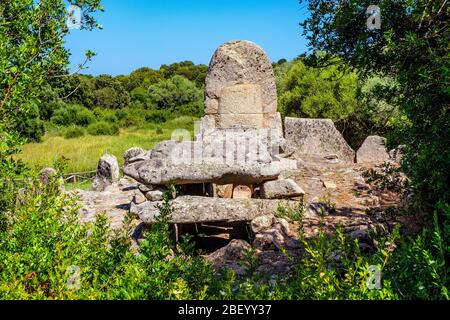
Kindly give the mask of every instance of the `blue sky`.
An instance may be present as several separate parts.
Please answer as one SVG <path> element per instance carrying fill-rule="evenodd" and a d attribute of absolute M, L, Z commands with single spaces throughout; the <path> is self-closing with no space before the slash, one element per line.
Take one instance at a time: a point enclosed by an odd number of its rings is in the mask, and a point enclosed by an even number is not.
<path fill-rule="evenodd" d="M 219 45 L 227 41 L 240 39 L 253 41 L 263 47 L 273 62 L 282 58 L 291 59 L 306 51 L 306 42 L 301 35 L 299 24 L 306 16 L 305 4 L 299 4 L 299 0 L 149 0 L 102 0 L 106 12 L 98 14 L 98 21 L 103 25 L 103 29 L 91 32 L 73 29 L 65 42 L 72 54 L 71 61 L 73 67 L 83 61 L 85 49 L 90 49 L 98 54 L 89 65 L 89 69 L 83 72 L 96 75 L 106 73 L 114 75 L 127 74 L 136 69 L 145 66 L 157 69 L 162 65 L 185 60 L 207 64 L 215 50 Z"/>

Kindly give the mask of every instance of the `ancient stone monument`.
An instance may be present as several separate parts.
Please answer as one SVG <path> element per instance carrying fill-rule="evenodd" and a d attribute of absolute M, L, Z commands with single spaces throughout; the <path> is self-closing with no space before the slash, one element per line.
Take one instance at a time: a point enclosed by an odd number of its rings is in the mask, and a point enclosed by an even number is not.
<path fill-rule="evenodd" d="M 256 271 L 270 275 L 291 272 L 291 267 L 304 256 L 304 252 L 297 228 L 302 228 L 305 239 L 315 237 L 322 228 L 328 233 L 335 232 L 337 223 L 351 238 L 358 238 L 360 250 L 370 250 L 372 243 L 370 234 L 388 229 L 388 223 L 381 213 L 396 197 L 390 190 L 388 194 L 369 185 L 361 173 L 362 167 L 375 167 L 385 160 L 400 161 L 404 147 L 399 147 L 387 153 L 383 137 L 368 137 L 357 153 L 355 165 L 355 154 L 330 119 L 309 119 L 285 118 L 284 133 L 280 115 L 277 111 L 277 93 L 271 63 L 261 48 L 248 41 L 233 41 L 219 47 L 212 58 L 206 79 L 205 96 L 205 114 L 198 125 L 195 136 L 190 138 L 190 132 L 174 132 L 171 140 L 161 142 L 150 151 L 136 147 L 125 151 L 123 172 L 127 176 L 119 180 L 119 169 L 116 157 L 105 155 L 100 159 L 92 191 L 76 190 L 84 204 L 81 210 L 83 222 L 93 221 L 98 213 L 106 212 L 113 229 L 121 228 L 130 212 L 136 225 L 131 242 L 137 246 L 142 238 L 142 229 L 155 223 L 161 212 L 161 206 L 168 200 L 171 211 L 170 220 L 176 242 L 179 234 L 189 234 L 221 248 L 205 257 L 217 268 L 224 266 L 233 268 L 238 274 L 241 267 L 236 261 L 244 257 L 243 250 L 252 247 L 262 263 Z M 398 197 L 408 194 L 401 190 Z M 244 239 L 253 241 L 251 247 Z"/>
<path fill-rule="evenodd" d="M 130 212 L 136 214 L 146 225 L 156 221 L 167 185 L 175 185 L 179 191 L 176 195 L 172 191 L 169 203 L 172 210 L 171 223 L 184 224 L 251 221 L 259 217 L 275 215 L 281 201 L 286 209 L 297 208 L 305 193 L 312 197 L 306 203 L 313 208 L 305 213 L 313 215 L 320 210 L 319 197 L 342 192 L 342 186 L 362 185 L 363 178 L 351 168 L 355 161 L 355 154 L 330 119 L 307 119 L 285 118 L 285 136 L 280 115 L 277 111 L 277 98 L 274 76 L 270 61 L 260 47 L 248 41 L 233 41 L 220 46 L 213 55 L 206 78 L 205 97 L 205 114 L 193 139 L 180 139 L 177 134 L 169 141 L 163 141 L 148 151 L 137 148 L 130 149 L 124 155 L 124 174 L 138 182 L 139 200 L 136 196 L 130 206 Z"/>
<path fill-rule="evenodd" d="M 278 181 L 281 172 L 287 168 L 296 168 L 296 161 L 282 158 L 279 154 L 284 145 L 281 117 L 277 110 L 277 95 L 275 81 L 271 63 L 262 49 L 253 43 L 245 41 L 233 41 L 219 47 L 212 58 L 206 79 L 205 100 L 205 116 L 201 119 L 200 129 L 194 140 L 180 141 L 173 140 L 161 142 L 152 150 L 145 152 L 135 148 L 129 150 L 124 154 L 125 160 L 124 173 L 141 183 L 140 189 L 148 200 L 142 203 L 132 203 L 131 212 L 137 213 L 143 222 L 150 223 L 155 220 L 162 197 L 161 192 L 165 185 L 172 184 L 180 186 L 181 194 L 171 201 L 173 223 L 187 223 L 221 221 L 249 221 L 259 215 L 275 214 L 280 199 L 294 198 L 304 195 L 303 190 L 292 180 L 273 183 L 264 187 L 269 181 Z"/>
<path fill-rule="evenodd" d="M 205 98 L 205 116 L 202 121 L 209 128 L 270 128 L 277 131 L 282 137 L 282 128 L 281 117 L 277 110 L 277 93 L 274 75 L 271 63 L 262 49 L 254 43 L 246 41 L 232 41 L 224 44 L 217 49 L 212 58 L 206 79 Z"/>

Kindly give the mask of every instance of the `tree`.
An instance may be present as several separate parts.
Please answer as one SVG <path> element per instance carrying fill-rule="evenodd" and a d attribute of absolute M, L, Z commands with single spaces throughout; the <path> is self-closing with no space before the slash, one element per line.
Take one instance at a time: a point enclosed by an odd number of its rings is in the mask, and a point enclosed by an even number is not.
<path fill-rule="evenodd" d="M 149 98 L 150 102 L 156 109 L 163 110 L 185 114 L 188 109 L 192 114 L 196 115 L 200 112 L 202 104 L 203 96 L 202 92 L 195 84 L 184 77 L 179 75 L 176 75 L 169 80 L 150 86 L 149 91 Z"/>
<path fill-rule="evenodd" d="M 89 75 L 80 75 L 82 74 L 69 77 L 70 86 L 68 90 L 63 95 L 68 97 L 67 100 L 73 103 L 84 105 L 88 108 L 93 109 L 95 101 L 94 93 L 95 89 L 95 81 L 93 76 Z"/>
<path fill-rule="evenodd" d="M 32 122 L 38 118 L 35 111 L 38 103 L 41 87 L 52 79 L 67 76 L 69 52 L 64 47 L 64 37 L 68 34 L 66 8 L 66 2 L 61 0 L 14 0 L 14 1 L 0 1 L 0 232 L 5 230 L 7 220 L 4 213 L 13 210 L 17 202 L 16 199 L 21 189 L 17 187 L 17 178 L 22 177 L 28 173 L 24 165 L 10 157 L 20 150 L 20 145 L 26 141 L 23 137 L 39 139 L 35 134 L 39 135 L 38 129 L 31 134 L 23 131 L 29 118 Z M 80 22 L 83 29 L 90 30 L 98 26 L 92 15 L 94 11 L 101 10 L 100 0 L 86 0 L 74 1 L 70 0 L 69 3 L 78 5 L 84 13 Z M 92 52 L 87 52 L 86 61 L 92 58 Z M 25 122 L 25 126 L 20 125 Z"/>
<path fill-rule="evenodd" d="M 139 87 L 143 88 L 147 90 L 149 86 L 155 84 L 164 80 L 164 78 L 161 72 L 147 67 L 142 67 L 132 72 L 129 76 L 117 77 L 122 82 L 125 89 L 129 92 L 133 91 L 134 89 Z"/>
<path fill-rule="evenodd" d="M 205 80 L 208 69 L 208 66 L 202 64 L 196 65 L 191 61 L 182 61 L 182 62 L 170 64 L 171 65 L 161 65 L 160 69 L 165 79 L 169 79 L 176 75 L 180 75 L 195 83 L 199 87 L 203 87 L 205 83 Z"/>
<path fill-rule="evenodd" d="M 14 1 L 1 1 L 0 6 L 0 139 L 5 145 L 10 145 L 4 141 L 16 133 L 30 137 L 19 124 L 23 122 L 23 117 L 37 117 L 36 112 L 30 112 L 38 102 L 40 88 L 51 78 L 67 76 L 69 51 L 63 47 L 64 38 L 69 32 L 67 25 L 66 2 L 61 0 L 42 0 L 38 1 L 28 0 L 16 0 Z M 99 0 L 84 0 L 72 1 L 68 3 L 78 5 L 83 12 L 80 23 L 81 28 L 90 30 L 98 26 L 92 16 L 93 12 L 102 9 Z M 86 60 L 92 59 L 92 52 L 87 52 Z"/>
<path fill-rule="evenodd" d="M 355 109 L 357 104 L 356 98 L 357 78 L 356 74 L 352 73 L 345 74 L 338 71 L 336 67 L 320 68 L 316 68 L 308 67 L 303 61 L 299 60 L 288 65 L 288 69 L 283 73 L 276 72 L 278 75 L 277 83 L 279 92 L 279 102 L 282 113 L 287 116 L 291 116 L 315 118 L 329 118 L 335 121 L 347 118 Z M 282 64 L 280 68 L 284 69 Z"/>
<path fill-rule="evenodd" d="M 337 56 L 349 63 L 364 75 L 376 75 L 389 76 L 399 83 L 398 103 L 411 125 L 403 126 L 397 134 L 407 146 L 404 161 L 404 168 L 412 180 L 422 204 L 431 209 L 441 207 L 443 203 L 450 203 L 450 190 L 447 185 L 450 180 L 450 149 L 448 144 L 450 135 L 450 4 L 447 0 L 414 1 L 401 1 L 395 0 L 373 1 L 356 0 L 352 1 L 310 0 L 308 5 L 311 15 L 301 24 L 312 50 L 326 53 L 325 58 Z M 378 5 L 381 16 L 381 25 L 377 27 L 367 12 L 368 7 L 373 4 Z M 317 64 L 325 64 L 328 59 L 318 59 Z"/>
<path fill-rule="evenodd" d="M 127 107 L 129 105 L 130 99 L 128 92 L 123 87 L 121 82 L 109 75 L 101 75 L 95 78 L 94 77 L 95 90 L 93 93 L 93 99 L 94 105 L 98 107 L 102 107 L 110 109 L 115 109 Z"/>

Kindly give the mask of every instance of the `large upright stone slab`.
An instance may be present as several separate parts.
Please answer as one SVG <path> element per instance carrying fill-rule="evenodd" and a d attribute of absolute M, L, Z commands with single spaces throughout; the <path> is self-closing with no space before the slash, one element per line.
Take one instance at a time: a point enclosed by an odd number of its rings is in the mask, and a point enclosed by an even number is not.
<path fill-rule="evenodd" d="M 285 134 L 287 149 L 293 151 L 298 155 L 317 155 L 325 157 L 336 157 L 341 160 L 347 162 L 354 162 L 355 154 L 353 150 L 347 143 L 341 134 L 336 128 L 330 119 L 313 119 L 293 118 L 285 117 Z"/>
<path fill-rule="evenodd" d="M 114 183 L 119 181 L 119 177 L 120 173 L 119 166 L 117 159 L 115 156 L 109 154 L 105 154 L 99 160 L 97 169 L 96 176 L 92 185 L 91 190 L 94 191 L 103 191 L 110 185 Z"/>
<path fill-rule="evenodd" d="M 219 128 L 223 129 L 234 128 L 272 128 L 282 136 L 282 127 L 279 113 L 277 113 L 277 93 L 274 74 L 270 61 L 262 48 L 249 41 L 233 41 L 224 44 L 217 49 L 212 58 L 206 79 L 205 96 L 205 116 L 202 122 L 209 128 Z"/>
<path fill-rule="evenodd" d="M 358 150 L 356 155 L 357 163 L 366 164 L 381 164 L 390 160 L 390 157 L 386 147 L 386 138 L 378 136 L 374 135 L 376 136 L 371 136 L 367 137 L 361 146 Z"/>

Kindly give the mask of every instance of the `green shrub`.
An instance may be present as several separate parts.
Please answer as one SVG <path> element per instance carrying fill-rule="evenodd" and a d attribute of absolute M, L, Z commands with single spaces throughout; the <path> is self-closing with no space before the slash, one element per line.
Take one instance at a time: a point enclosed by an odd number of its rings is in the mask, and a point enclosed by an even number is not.
<path fill-rule="evenodd" d="M 102 121 L 108 122 L 111 123 L 117 123 L 118 121 L 118 119 L 114 114 L 108 113 L 107 114 L 103 116 Z"/>
<path fill-rule="evenodd" d="M 170 119 L 172 116 L 170 112 L 165 110 L 154 110 L 150 111 L 147 111 L 146 116 L 145 114 L 145 119 L 147 122 L 156 123 L 163 123 Z"/>
<path fill-rule="evenodd" d="M 72 194 L 60 192 L 58 175 L 45 187 L 35 179 L 23 179 L 22 192 L 8 193 L 9 197 L 0 197 L 0 204 L 6 215 L 0 230 L 0 299 L 228 299 L 448 299 L 448 271 L 445 266 L 445 247 L 443 237 L 446 231 L 439 229 L 436 214 L 434 228 L 414 238 L 402 238 L 397 230 L 385 239 L 378 239 L 376 250 L 365 253 L 360 251 L 358 242 L 346 236 L 338 228 L 335 235 L 329 235 L 320 227 L 316 236 L 308 240 L 300 234 L 305 249 L 302 258 L 291 274 L 276 276 L 267 279 L 254 272 L 260 265 L 259 259 L 252 250 L 247 251 L 241 264 L 244 272 L 238 275 L 229 270 L 214 272 L 210 264 L 200 256 L 194 254 L 194 247 L 189 237 L 182 238 L 175 250 L 171 239 L 169 193 L 164 194 L 164 201 L 158 207 L 160 214 L 150 230 L 144 232 L 145 240 L 140 243 L 140 254 L 136 255 L 131 249 L 132 217 L 125 217 L 124 230 L 111 236 L 109 222 L 104 214 L 98 216 L 93 223 L 78 224 L 77 199 Z M 381 272 L 381 289 L 369 289 L 367 284 L 371 275 L 370 266 L 377 266 Z M 447 205 L 443 210 L 449 214 L 450 209 Z M 14 220 L 9 213 L 14 211 Z M 301 222 L 301 213 L 297 218 Z"/>
<path fill-rule="evenodd" d="M 72 105 L 56 110 L 51 118 L 51 122 L 57 125 L 65 126 L 74 125 L 87 126 L 95 122 L 95 117 L 94 113 L 90 110 L 82 106 L 78 105 Z"/>
<path fill-rule="evenodd" d="M 39 111 L 38 107 L 34 104 L 30 104 L 28 108 L 28 112 L 25 114 L 19 112 L 14 116 L 13 126 L 16 131 L 21 134 L 21 136 L 28 139 L 28 141 L 40 142 L 42 137 L 44 134 L 44 124 L 39 117 Z"/>
<path fill-rule="evenodd" d="M 75 124 L 81 126 L 86 127 L 91 124 L 95 122 L 96 120 L 94 115 L 93 112 L 85 108 L 76 113 L 76 118 L 74 121 Z"/>
<path fill-rule="evenodd" d="M 122 109 L 120 109 L 116 110 L 115 115 L 118 120 L 122 120 L 126 118 L 129 114 L 129 110 L 126 108 Z"/>
<path fill-rule="evenodd" d="M 155 106 L 161 110 L 169 110 L 173 112 L 179 112 L 179 106 L 187 105 L 193 103 L 201 104 L 203 100 L 203 95 L 202 90 L 198 88 L 195 84 L 184 77 L 179 75 L 176 75 L 168 80 L 151 85 L 148 89 L 148 97 L 150 104 Z"/>
<path fill-rule="evenodd" d="M 102 121 L 91 124 L 91 125 L 88 126 L 87 130 L 90 135 L 98 136 L 101 135 L 115 135 L 119 134 L 119 127 L 115 124 L 109 123 Z"/>
<path fill-rule="evenodd" d="M 77 138 L 85 135 L 85 129 L 81 127 L 77 126 L 73 126 L 69 127 L 65 130 L 64 137 L 67 139 Z"/>

